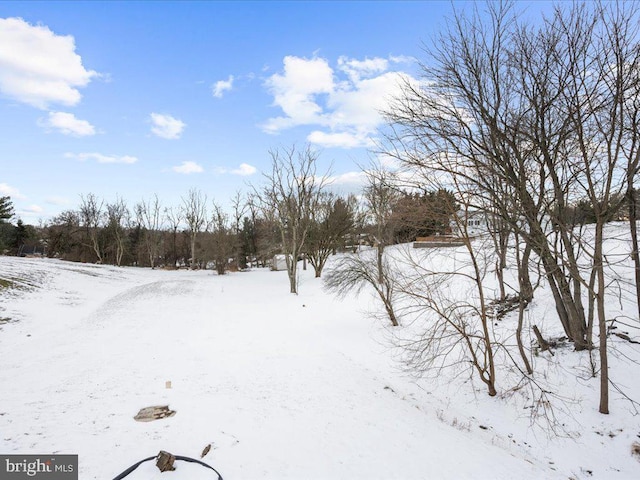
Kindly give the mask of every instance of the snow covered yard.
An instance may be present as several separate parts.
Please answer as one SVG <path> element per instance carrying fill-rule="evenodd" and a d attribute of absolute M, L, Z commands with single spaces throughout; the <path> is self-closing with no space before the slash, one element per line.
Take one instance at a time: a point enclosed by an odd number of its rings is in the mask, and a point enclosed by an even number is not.
<path fill-rule="evenodd" d="M 509 401 L 464 389 L 443 377 L 438 388 L 428 382 L 415 383 L 398 371 L 385 328 L 364 313 L 375 307 L 367 294 L 339 302 L 326 293 L 311 271 L 302 272 L 300 296 L 289 295 L 286 273 L 261 270 L 218 276 L 210 271 L 168 271 L 76 264 L 53 260 L 0 257 L 0 278 L 12 280 L 15 288 L 2 288 L 0 299 L 0 450 L 4 453 L 78 453 L 80 464 L 79 479 L 109 479 L 140 459 L 164 451 L 197 458 L 208 443 L 213 446 L 204 460 L 219 470 L 226 479 L 415 479 L 640 478 L 640 464 L 630 453 L 630 444 L 640 433 L 640 420 L 618 402 L 612 416 L 597 415 L 595 397 L 577 403 L 574 420 L 585 432 L 580 438 L 550 439 L 530 425 L 526 413 L 515 412 Z M 176 472 L 160 474 L 151 463 L 141 467 L 127 478 L 215 478 L 211 471 L 178 462 Z M 178 413 L 172 417 L 142 424 L 132 419 L 141 408 L 153 405 L 167 405 Z"/>

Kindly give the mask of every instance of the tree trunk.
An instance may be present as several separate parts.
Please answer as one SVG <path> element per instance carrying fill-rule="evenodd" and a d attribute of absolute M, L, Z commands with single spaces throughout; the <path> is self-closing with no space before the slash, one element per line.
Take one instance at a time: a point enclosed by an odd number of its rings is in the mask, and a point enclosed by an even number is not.
<path fill-rule="evenodd" d="M 579 351 L 587 349 L 588 345 L 586 341 L 586 323 L 584 317 L 584 310 L 580 311 L 579 307 L 575 303 L 575 299 L 571 292 L 568 282 L 561 269 L 557 264 L 551 252 L 545 249 L 541 256 L 546 275 L 555 300 L 556 308 L 567 337 L 573 342 L 576 350 Z"/>
<path fill-rule="evenodd" d="M 636 299 L 638 311 L 638 317 L 640 320 L 640 256 L 638 250 L 637 217 L 636 199 L 635 190 L 633 186 L 633 175 L 628 175 L 628 180 L 629 184 L 627 192 L 627 196 L 629 220 L 630 231 L 632 243 L 632 247 L 631 256 L 633 260 L 635 268 Z"/>
<path fill-rule="evenodd" d="M 290 289 L 290 293 L 295 294 L 297 294 L 297 285 L 296 272 L 294 271 L 290 271 L 289 273 Z"/>
<path fill-rule="evenodd" d="M 373 285 L 376 291 L 384 306 L 388 316 L 391 323 L 393 327 L 399 326 L 399 322 L 395 313 L 393 306 L 393 302 L 392 287 L 388 281 L 381 284 Z"/>
<path fill-rule="evenodd" d="M 91 245 L 97 259 L 96 263 L 98 264 L 102 264 L 103 262 L 101 251 L 98 240 L 97 236 L 98 234 L 94 231 L 90 231 L 89 234 L 91 241 Z"/>
<path fill-rule="evenodd" d="M 596 232 L 594 250 L 594 266 L 597 272 L 598 284 L 596 300 L 599 326 L 599 334 L 600 338 L 599 347 L 599 352 L 601 368 L 600 383 L 600 399 L 599 412 L 605 415 L 609 413 L 609 393 L 608 385 L 609 381 L 608 372 L 607 339 L 607 330 L 605 312 L 605 277 L 604 273 L 602 245 L 603 241 L 603 220 L 601 217 L 596 225 Z"/>
<path fill-rule="evenodd" d="M 496 253 L 496 275 L 498 280 L 500 295 L 499 300 L 504 300 L 506 297 L 506 291 L 504 277 L 504 271 L 507 265 L 507 252 L 509 236 L 509 232 L 505 223 L 501 220 L 494 220 L 494 231 L 492 232 L 492 236 Z"/>
<path fill-rule="evenodd" d="M 597 277 L 596 270 L 592 269 L 589 281 L 588 296 L 588 312 L 587 335 L 587 340 L 589 347 L 589 355 L 591 371 L 591 374 L 594 379 L 597 375 L 597 366 L 592 353 L 593 349 L 593 333 L 594 325 L 596 296 L 595 285 Z"/>
<path fill-rule="evenodd" d="M 178 259 L 177 252 L 177 228 L 173 228 L 172 243 L 172 249 L 173 263 L 175 268 L 177 268 L 177 263 Z"/>
<path fill-rule="evenodd" d="M 392 324 L 392 326 L 396 327 L 399 326 L 399 323 L 391 305 L 386 302 L 385 303 L 385 308 Z"/>
<path fill-rule="evenodd" d="M 578 279 L 577 263 L 569 273 L 572 277 L 568 280 L 561 266 L 564 262 L 563 258 L 559 258 L 558 253 L 553 251 L 546 234 L 533 211 L 526 217 L 530 230 L 527 241 L 542 261 L 546 276 L 553 295 L 557 312 L 566 335 L 574 344 L 575 349 L 579 351 L 588 348 L 586 337 L 586 322 L 584 314 L 584 309 L 579 298 L 572 294 L 570 282 Z M 571 243 L 565 234 L 562 238 L 562 245 L 566 247 L 567 261 L 570 265 L 575 259 Z M 530 199 L 527 203 L 533 203 Z"/>
<path fill-rule="evenodd" d="M 149 251 L 148 252 L 150 264 L 150 267 L 153 269 L 155 269 L 155 257 L 153 252 Z"/>
<path fill-rule="evenodd" d="M 470 239 L 467 238 L 467 249 L 470 255 L 474 271 L 474 278 L 476 285 L 480 304 L 481 320 L 483 333 L 484 353 L 485 359 L 484 368 L 481 377 L 487 386 L 489 396 L 495 396 L 497 393 L 495 386 L 496 375 L 493 348 L 488 325 L 490 321 L 487 317 L 487 311 L 481 272 L 475 255 L 471 246 Z"/>
<path fill-rule="evenodd" d="M 190 268 L 193 270 L 196 269 L 196 261 L 195 250 L 196 236 L 192 235 L 190 244 L 191 256 Z"/>
<path fill-rule="evenodd" d="M 541 351 L 549 351 L 553 356 L 553 352 L 550 349 L 550 347 L 549 343 L 545 340 L 540 331 L 537 325 L 533 325 L 532 330 L 533 330 L 537 340 L 540 350 Z"/>
<path fill-rule="evenodd" d="M 377 247 L 377 262 L 378 278 L 378 282 L 383 285 L 384 280 L 383 257 L 384 246 L 379 240 Z"/>
<path fill-rule="evenodd" d="M 524 311 L 526 307 L 531 300 L 532 294 L 532 289 L 528 272 L 528 258 L 531 250 L 527 244 L 525 247 L 525 254 L 521 258 L 519 238 L 516 233 L 515 237 L 516 255 L 516 259 L 518 271 L 519 285 L 519 296 L 518 323 L 516 331 L 517 346 L 525 367 L 527 374 L 531 375 L 533 371 L 525 350 L 522 340 L 522 333 L 524 318 Z"/>
<path fill-rule="evenodd" d="M 288 276 L 290 284 L 290 293 L 297 294 L 297 262 L 292 255 L 285 254 Z"/>
<path fill-rule="evenodd" d="M 532 250 L 530 245 L 526 244 L 524 251 L 522 255 L 521 264 L 521 268 L 519 272 L 520 293 L 520 297 L 528 304 L 533 300 L 533 288 L 530 277 L 529 268 L 530 255 Z"/>

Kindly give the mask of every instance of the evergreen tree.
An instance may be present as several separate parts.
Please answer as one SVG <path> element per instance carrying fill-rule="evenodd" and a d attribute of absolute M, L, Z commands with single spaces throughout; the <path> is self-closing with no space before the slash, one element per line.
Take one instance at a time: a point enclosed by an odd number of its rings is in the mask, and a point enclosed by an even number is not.
<path fill-rule="evenodd" d="M 10 197 L 6 196 L 2 196 L 0 199 L 0 223 L 3 223 L 13 217 L 14 212 L 13 211 L 13 205 L 10 199 Z"/>
<path fill-rule="evenodd" d="M 12 218 L 14 213 L 13 210 L 13 205 L 9 196 L 2 196 L 0 199 L 0 254 L 5 253 L 5 250 L 9 247 L 13 240 L 13 229 L 8 220 Z"/>

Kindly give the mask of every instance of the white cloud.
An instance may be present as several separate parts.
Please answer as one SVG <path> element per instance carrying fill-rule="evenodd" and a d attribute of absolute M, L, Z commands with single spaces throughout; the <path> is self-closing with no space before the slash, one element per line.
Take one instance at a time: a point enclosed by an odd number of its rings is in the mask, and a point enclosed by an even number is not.
<path fill-rule="evenodd" d="M 172 167 L 172 170 L 178 173 L 184 174 L 201 173 L 205 170 L 200 165 L 195 162 L 191 161 L 184 161 L 181 165 Z"/>
<path fill-rule="evenodd" d="M 415 57 L 408 56 L 402 55 L 398 55 L 396 56 L 391 56 L 390 55 L 389 60 L 394 63 L 415 64 L 417 60 L 416 59 Z"/>
<path fill-rule="evenodd" d="M 244 163 L 242 163 L 237 169 L 231 170 L 230 174 L 231 173 L 236 175 L 245 176 L 249 176 L 255 174 L 257 170 L 254 166 Z"/>
<path fill-rule="evenodd" d="M 326 59 L 316 58 L 310 59 L 288 56 L 284 60 L 284 74 L 276 73 L 268 78 L 265 85 L 274 98 L 274 106 L 280 107 L 286 116 L 269 119 L 263 127 L 268 133 L 275 133 L 279 130 L 299 125 L 318 124 L 326 124 L 322 117 L 322 108 L 317 102 L 317 96 L 324 94 L 328 94 L 334 90 L 334 83 L 333 72 Z"/>
<path fill-rule="evenodd" d="M 16 210 L 16 218 L 30 218 L 35 219 L 42 216 L 45 211 L 45 209 L 38 205 L 32 204 L 33 205 L 24 206 Z"/>
<path fill-rule="evenodd" d="M 106 155 L 98 153 L 92 152 L 94 153 L 65 153 L 64 157 L 75 159 L 81 161 L 94 160 L 99 163 L 111 163 L 132 164 L 137 162 L 139 160 L 135 157 L 126 155 L 122 156 L 112 155 Z"/>
<path fill-rule="evenodd" d="M 96 131 L 94 126 L 87 121 L 76 118 L 74 114 L 63 112 L 49 112 L 47 119 L 39 122 L 41 126 L 50 129 L 56 129 L 62 134 L 74 136 L 90 136 L 95 135 Z"/>
<path fill-rule="evenodd" d="M 357 82 L 363 77 L 370 77 L 385 72 L 388 68 L 389 60 L 382 58 L 377 58 L 361 60 L 351 59 L 342 55 L 338 60 L 338 65 L 340 69 L 348 75 L 352 82 Z"/>
<path fill-rule="evenodd" d="M 64 197 L 52 196 L 54 197 L 49 197 L 45 199 L 46 203 L 59 206 L 62 205 L 67 205 L 70 203 L 69 199 L 68 199 Z"/>
<path fill-rule="evenodd" d="M 355 134 L 347 132 L 329 133 L 321 131 L 312 131 L 307 137 L 308 141 L 313 144 L 328 148 L 336 147 L 345 148 L 368 147 L 374 147 L 374 142 L 367 134 Z"/>
<path fill-rule="evenodd" d="M 5 183 L 0 183 L 0 196 L 9 196 L 13 198 L 14 199 L 26 199 L 27 197 L 21 194 L 18 189 L 15 188 Z"/>
<path fill-rule="evenodd" d="M 75 105 L 82 99 L 78 88 L 86 86 L 98 73 L 84 68 L 81 57 L 75 51 L 75 41 L 73 36 L 57 35 L 46 26 L 29 24 L 20 18 L 0 18 L 0 92 L 8 97 L 44 110 L 50 104 Z"/>
<path fill-rule="evenodd" d="M 186 124 L 180 120 L 173 117 L 173 116 L 166 114 L 151 113 L 150 116 L 152 124 L 152 133 L 159 137 L 167 139 L 179 139 L 186 125 Z"/>
<path fill-rule="evenodd" d="M 367 177 L 365 172 L 361 171 L 354 171 L 330 177 L 329 179 L 329 183 L 334 186 L 343 185 L 365 185 Z"/>
<path fill-rule="evenodd" d="M 332 111 L 332 128 L 352 127 L 372 133 L 377 127 L 383 123 L 382 111 L 387 108 L 392 99 L 400 95 L 402 82 L 407 78 L 405 74 L 398 72 L 388 72 L 375 77 L 361 80 L 356 83 L 340 89 L 329 99 L 328 106 Z"/>
<path fill-rule="evenodd" d="M 393 171 L 400 169 L 400 163 L 397 158 L 384 153 L 380 153 L 375 157 L 380 166 L 387 170 Z"/>
<path fill-rule="evenodd" d="M 233 86 L 234 78 L 231 74 L 227 80 L 222 80 L 218 81 L 213 85 L 212 90 L 213 96 L 217 98 L 222 98 L 225 91 L 231 91 Z"/>
<path fill-rule="evenodd" d="M 37 205 L 34 204 L 23 208 L 21 212 L 23 212 L 27 214 L 38 214 L 43 212 L 44 210 L 41 206 Z"/>
<path fill-rule="evenodd" d="M 389 71 L 390 65 L 399 62 L 399 58 L 368 58 L 361 60 L 339 57 L 335 72 L 326 59 L 318 58 L 309 59 L 289 56 L 284 59 L 284 72 L 274 74 L 267 79 L 265 86 L 274 99 L 273 104 L 281 109 L 284 115 L 270 118 L 261 126 L 266 133 L 274 133 L 297 126 L 316 126 L 315 130 L 307 136 L 311 143 L 328 147 L 352 148 L 372 146 L 377 130 L 384 122 L 381 112 L 389 106 L 389 102 L 401 93 L 401 86 L 404 81 L 414 81 L 409 75 L 400 71 Z"/>

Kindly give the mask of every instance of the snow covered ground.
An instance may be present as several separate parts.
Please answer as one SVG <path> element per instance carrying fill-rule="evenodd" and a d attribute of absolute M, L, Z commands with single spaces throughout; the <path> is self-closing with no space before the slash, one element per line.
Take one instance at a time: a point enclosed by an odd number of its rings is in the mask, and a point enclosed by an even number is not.
<path fill-rule="evenodd" d="M 640 462 L 631 455 L 631 445 L 640 435 L 640 420 L 632 408 L 614 394 L 611 416 L 597 415 L 597 396 L 592 396 L 593 381 L 576 381 L 572 424 L 566 426 L 573 438 L 550 438 L 542 429 L 531 425 L 527 410 L 519 411 L 510 397 L 488 398 L 479 384 L 477 390 L 448 379 L 415 381 L 402 374 L 394 358 L 386 327 L 366 314 L 376 307 L 368 293 L 339 302 L 325 292 L 311 271 L 302 272 L 299 296 L 289 294 L 286 273 L 257 270 L 220 276 L 210 271 L 170 271 L 77 264 L 54 260 L 0 257 L 0 279 L 14 279 L 11 288 L 0 288 L 0 453 L 78 453 L 81 479 L 111 479 L 140 459 L 165 451 L 198 459 L 205 445 L 213 444 L 205 459 L 227 479 L 465 479 L 640 478 Z M 176 472 L 160 474 L 152 463 L 142 466 L 127 479 L 216 478 L 200 466 L 178 462 Z M 145 424 L 132 419 L 142 407 L 167 404 L 177 415 Z M 625 382 L 638 397 L 638 365 Z"/>

